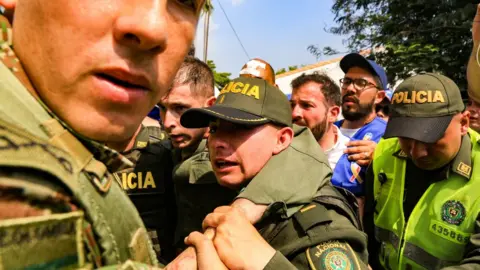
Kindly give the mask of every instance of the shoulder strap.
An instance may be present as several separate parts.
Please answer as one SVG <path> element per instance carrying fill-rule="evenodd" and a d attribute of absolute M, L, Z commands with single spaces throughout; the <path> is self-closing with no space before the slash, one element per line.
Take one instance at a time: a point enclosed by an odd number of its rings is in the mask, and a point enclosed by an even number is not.
<path fill-rule="evenodd" d="M 168 137 L 167 133 L 159 127 L 153 126 L 145 126 L 146 131 L 149 137 L 149 143 L 154 143 L 167 139 Z"/>
<path fill-rule="evenodd" d="M 313 201 L 322 205 L 328 209 L 333 209 L 338 213 L 348 218 L 357 229 L 362 230 L 362 224 L 359 218 L 359 208 L 357 200 L 355 196 L 349 191 L 343 188 L 329 185 L 325 185 L 320 191 L 319 196 L 315 197 Z"/>

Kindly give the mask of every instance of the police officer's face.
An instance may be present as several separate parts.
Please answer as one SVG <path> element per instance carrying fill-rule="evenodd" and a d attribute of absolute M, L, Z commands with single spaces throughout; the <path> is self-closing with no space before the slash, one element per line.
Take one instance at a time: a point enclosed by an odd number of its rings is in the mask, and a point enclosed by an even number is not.
<path fill-rule="evenodd" d="M 272 156 L 284 150 L 290 143 L 293 134 L 293 130 L 289 139 L 282 134 L 287 128 L 280 129 L 270 124 L 252 127 L 237 125 L 222 120 L 218 120 L 210 124 L 210 135 L 208 141 L 208 146 L 213 170 L 220 185 L 235 189 L 245 186 L 263 167 Z M 286 138 L 287 142 L 282 140 Z"/>
<path fill-rule="evenodd" d="M 185 85 L 179 85 L 172 88 L 168 95 L 162 98 L 160 104 L 160 114 L 166 131 L 170 137 L 173 147 L 183 149 L 191 146 L 194 147 L 202 140 L 208 128 L 191 129 L 183 127 L 180 123 L 181 116 L 187 109 L 194 108 L 198 108 L 211 106 L 215 99 L 213 97 L 209 98 L 198 95 L 194 95 L 191 90 L 189 84 Z"/>
<path fill-rule="evenodd" d="M 478 132 L 480 132 L 480 104 L 470 99 L 469 100 L 467 105 L 467 109 L 470 113 L 470 128 Z"/>
<path fill-rule="evenodd" d="M 42 100 L 61 118 L 77 131 L 86 136 L 99 141 L 123 141 L 133 135 L 141 121 L 166 92 L 175 74 L 192 43 L 200 10 L 204 0 L 23 0 L 0 0 L 0 4 L 16 4 L 13 26 L 15 49 Z"/>
<path fill-rule="evenodd" d="M 463 135 L 467 134 L 469 122 L 469 112 L 465 112 L 457 115 L 453 118 L 444 135 L 441 139 L 434 143 L 425 143 L 415 140 L 407 138 L 399 138 L 399 142 L 402 150 L 411 158 L 413 162 L 418 168 L 426 170 L 432 170 L 440 168 L 452 161 L 457 154 L 460 148 L 462 137 Z"/>
<path fill-rule="evenodd" d="M 328 128 L 335 121 L 339 111 L 339 106 L 329 106 L 321 90 L 321 85 L 315 82 L 309 82 L 293 90 L 291 98 L 292 118 L 294 123 L 301 126 L 307 126 L 313 133 L 317 141 L 321 139 Z"/>
<path fill-rule="evenodd" d="M 354 121 L 359 120 L 367 116 L 374 111 L 374 106 L 382 101 L 385 94 L 384 91 L 379 91 L 377 83 L 375 81 L 374 77 L 369 71 L 359 67 L 351 67 L 345 75 L 345 78 L 354 80 L 357 79 L 363 79 L 368 83 L 364 88 L 360 90 L 352 83 L 348 85 L 342 84 L 341 90 L 342 92 L 342 114 L 346 120 Z"/>

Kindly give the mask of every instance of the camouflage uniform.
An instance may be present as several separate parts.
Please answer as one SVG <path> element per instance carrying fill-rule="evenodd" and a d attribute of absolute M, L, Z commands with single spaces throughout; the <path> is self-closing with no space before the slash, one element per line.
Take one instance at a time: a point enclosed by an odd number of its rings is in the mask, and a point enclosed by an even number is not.
<path fill-rule="evenodd" d="M 88 268 L 119 264 L 131 259 L 135 261 L 156 265 L 157 260 L 143 223 L 134 206 L 109 171 L 117 171 L 132 165 L 130 161 L 111 149 L 76 134 L 61 121 L 37 98 L 32 96 L 35 92 L 13 51 L 10 47 L 12 38 L 10 26 L 4 17 L 0 17 L 2 42 L 0 56 L 0 152 L 0 269 L 15 269 L 28 267 L 57 269 L 68 268 Z"/>

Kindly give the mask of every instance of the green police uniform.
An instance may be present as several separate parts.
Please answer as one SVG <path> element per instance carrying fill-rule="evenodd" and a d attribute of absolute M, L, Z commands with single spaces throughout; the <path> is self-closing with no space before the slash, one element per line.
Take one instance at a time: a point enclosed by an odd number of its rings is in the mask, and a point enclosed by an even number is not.
<path fill-rule="evenodd" d="M 406 153 L 402 151 L 397 138 L 389 138 L 399 136 L 432 143 L 442 137 L 453 116 L 463 111 L 464 107 L 458 87 L 448 78 L 434 74 L 425 74 L 409 78 L 398 87 L 392 100 L 393 113 L 385 135 L 388 139 L 383 139 L 376 148 L 373 163 L 367 174 L 367 191 L 365 215 L 365 225 L 370 238 L 369 245 L 372 267 L 381 269 L 480 269 L 480 241 L 480 196 L 478 192 L 480 188 L 479 161 L 476 156 L 480 151 L 479 134 L 472 130 L 463 136 L 458 153 L 446 166 L 435 170 L 422 170 L 415 165 Z M 405 132 L 399 124 L 407 121 L 404 117 L 408 115 L 411 128 Z M 437 133 L 431 131 L 432 126 Z"/>
<path fill-rule="evenodd" d="M 160 261 L 165 263 L 173 259 L 176 253 L 173 247 L 173 236 L 175 228 L 176 210 L 172 176 L 173 165 L 171 144 L 166 133 L 161 128 L 154 126 L 146 126 L 141 125 L 138 133 L 135 139 L 133 147 L 129 150 L 121 153 L 127 158 L 134 163 L 134 167 L 129 168 L 113 173 L 116 179 L 127 193 L 138 210 L 153 243 L 155 251 Z"/>
<path fill-rule="evenodd" d="M 182 249 L 185 247 L 184 242 L 184 238 L 194 231 L 202 231 L 202 222 L 206 215 L 212 212 L 216 207 L 224 205 L 229 205 L 235 197 L 237 193 L 218 184 L 212 169 L 206 145 L 206 140 L 202 140 L 196 149 L 194 153 L 189 153 L 185 150 L 176 149 L 176 160 L 179 161 L 176 165 L 174 170 L 173 177 L 175 186 L 177 207 L 178 211 L 174 242 L 177 249 Z"/>
<path fill-rule="evenodd" d="M 353 196 L 349 200 L 335 189 L 330 183 L 331 170 L 326 157 L 307 128 L 295 126 L 295 136 L 290 146 L 279 154 L 272 157 L 262 169 L 248 184 L 238 196 L 269 206 L 261 220 L 255 225 L 261 234 L 277 251 L 265 269 L 367 269 L 366 235 L 360 230 Z M 213 119 L 217 118 L 243 125 L 257 125 L 272 123 L 282 126 L 291 126 L 291 110 L 287 98 L 279 89 L 269 85 L 263 80 L 251 78 L 239 78 L 234 80 L 222 90 L 214 106 L 207 108 L 187 110 L 182 116 L 181 125 L 191 128 L 204 127 Z"/>
<path fill-rule="evenodd" d="M 131 165 L 129 161 L 114 151 L 94 142 L 88 140 L 73 132 L 44 105 L 32 96 L 33 88 L 8 42 L 12 40 L 10 28 L 6 19 L 0 16 L 1 31 L 0 73 L 0 183 L 2 218 L 0 222 L 0 268 L 7 269 L 32 268 L 65 269 L 63 268 L 98 267 L 109 265 L 120 264 L 130 259 L 149 264 L 156 264 L 157 260 L 143 223 L 134 206 L 109 172 Z M 18 217 L 18 213 L 9 213 L 9 202 L 38 213 L 32 216 Z"/>

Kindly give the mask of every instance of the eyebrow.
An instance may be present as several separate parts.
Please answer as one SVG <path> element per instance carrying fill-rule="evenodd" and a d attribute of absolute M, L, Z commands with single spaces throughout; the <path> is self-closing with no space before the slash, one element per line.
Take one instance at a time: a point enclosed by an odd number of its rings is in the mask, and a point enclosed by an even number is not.
<path fill-rule="evenodd" d="M 192 107 L 190 104 L 182 102 L 183 101 L 174 101 L 172 102 L 166 102 L 168 103 L 160 102 L 161 107 L 162 106 L 177 106 Z"/>

